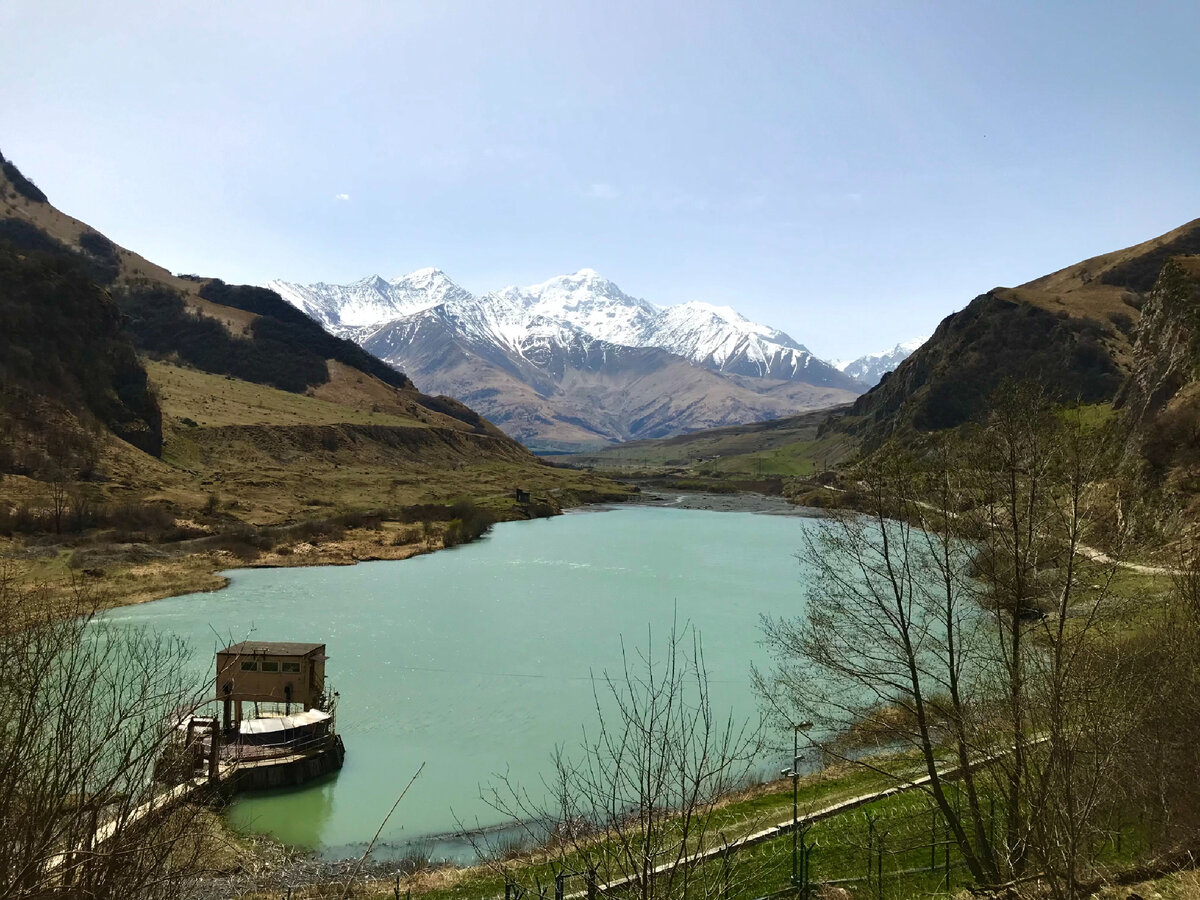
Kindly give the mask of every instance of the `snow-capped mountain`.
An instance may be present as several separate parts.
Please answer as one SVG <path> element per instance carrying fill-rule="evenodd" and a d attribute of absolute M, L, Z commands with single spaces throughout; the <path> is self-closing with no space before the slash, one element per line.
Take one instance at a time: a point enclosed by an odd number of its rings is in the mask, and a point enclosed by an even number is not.
<path fill-rule="evenodd" d="M 928 336 L 903 341 L 889 350 L 867 354 L 854 360 L 834 361 L 832 365 L 844 373 L 856 379 L 869 387 L 876 385 L 886 373 L 893 371 L 898 365 L 928 340 Z"/>
<path fill-rule="evenodd" d="M 390 281 L 375 275 L 345 286 L 323 284 L 305 285 L 273 280 L 267 286 L 335 332 L 356 338 L 383 325 L 444 305 L 448 314 L 460 322 L 466 337 L 516 350 L 535 332 L 553 323 L 568 333 L 629 347 L 656 347 L 717 371 L 739 375 L 803 381 L 812 384 L 853 389 L 855 385 L 784 332 L 748 320 L 730 308 L 696 301 L 663 308 L 629 295 L 594 270 L 584 269 L 527 287 L 512 286 L 476 297 L 455 284 L 440 270 L 424 269 Z"/>
<path fill-rule="evenodd" d="M 274 281 L 267 286 L 339 335 L 352 338 L 369 351 L 406 372 L 424 391 L 445 393 L 470 403 L 502 428 L 534 447 L 576 447 L 765 419 L 849 401 L 863 389 L 858 382 L 819 359 L 785 333 L 748 320 L 730 308 L 694 302 L 664 308 L 627 294 L 594 270 L 586 269 L 526 287 L 512 286 L 478 296 L 464 290 L 437 269 L 425 269 L 391 281 L 375 276 L 345 286 Z"/>
<path fill-rule="evenodd" d="M 389 281 L 377 275 L 370 276 L 348 285 L 332 285 L 323 283 L 304 285 L 272 280 L 266 286 L 336 334 L 350 328 L 376 324 L 413 314 L 439 304 L 471 300 L 470 295 L 437 269 L 426 268 Z"/>

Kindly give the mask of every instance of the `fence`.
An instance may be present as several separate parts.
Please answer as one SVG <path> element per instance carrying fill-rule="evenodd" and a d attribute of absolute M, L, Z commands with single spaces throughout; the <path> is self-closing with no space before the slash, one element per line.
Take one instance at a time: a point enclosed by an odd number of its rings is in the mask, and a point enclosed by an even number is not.
<path fill-rule="evenodd" d="M 810 898 L 821 885 L 843 887 L 854 896 L 881 900 L 947 892 L 964 883 L 960 853 L 944 819 L 926 795 L 914 792 L 891 794 L 863 804 L 830 808 L 805 821 L 793 834 L 790 828 L 774 828 L 766 839 L 729 843 L 715 853 L 695 854 L 684 862 L 684 872 L 676 871 L 671 891 L 664 884 L 650 885 L 651 880 L 667 881 L 669 863 L 624 877 L 615 872 L 560 870 L 540 881 L 506 881 L 504 900 L 595 900 L 599 897 L 624 898 L 649 895 L 674 900 L 763 900 L 786 897 Z"/>

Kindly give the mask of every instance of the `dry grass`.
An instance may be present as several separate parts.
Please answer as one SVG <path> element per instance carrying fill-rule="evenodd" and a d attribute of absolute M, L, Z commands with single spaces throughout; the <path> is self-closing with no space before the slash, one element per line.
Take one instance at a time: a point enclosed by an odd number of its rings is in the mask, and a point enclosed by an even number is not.
<path fill-rule="evenodd" d="M 1137 884 L 1116 886 L 1102 888 L 1095 896 L 1099 900 L 1127 900 L 1136 896 L 1145 900 L 1200 900 L 1200 873 L 1195 870 L 1187 870 Z"/>
<path fill-rule="evenodd" d="M 805 475 L 820 466 L 825 456 L 833 453 L 833 441 L 846 441 L 842 437 L 818 439 L 819 429 L 830 417 L 840 414 L 839 407 L 781 419 L 700 431 L 668 438 L 630 442 L 601 450 L 564 456 L 562 460 L 570 464 L 605 470 L 639 471 L 645 474 L 699 474 L 752 476 L 763 475 Z"/>
<path fill-rule="evenodd" d="M 424 428 L 426 424 L 415 417 L 397 414 L 394 409 L 384 412 L 349 404 L 346 388 L 323 385 L 314 396 L 294 393 L 155 360 L 144 360 L 146 369 L 159 395 L 164 416 L 180 421 L 186 417 L 203 427 L 216 427 L 232 425 L 318 425 L 342 423 L 366 424 Z M 346 380 L 345 367 L 334 363 L 340 381 Z M 387 388 L 382 383 L 363 375 L 362 380 Z"/>

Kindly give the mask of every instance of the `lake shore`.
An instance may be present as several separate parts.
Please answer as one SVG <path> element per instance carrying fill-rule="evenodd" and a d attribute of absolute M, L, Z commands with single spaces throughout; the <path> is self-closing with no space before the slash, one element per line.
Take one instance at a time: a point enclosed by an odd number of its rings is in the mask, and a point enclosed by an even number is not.
<path fill-rule="evenodd" d="M 68 600 L 78 578 L 96 594 L 102 608 L 119 608 L 187 594 L 220 591 L 228 585 L 228 579 L 220 573 L 228 569 L 355 565 L 360 562 L 387 560 L 397 561 L 441 550 L 442 523 L 432 523 L 432 530 L 418 539 L 402 540 L 400 523 L 384 522 L 377 528 L 350 529 L 336 540 L 314 540 L 273 548 L 248 559 L 226 549 L 215 549 L 204 539 L 172 543 L 143 543 L 91 546 L 84 548 L 89 561 L 80 567 L 72 558 L 76 550 L 51 546 L 43 549 L 12 547 L 8 556 L 29 561 L 30 580 L 48 587 L 65 610 L 77 608 Z M 819 518 L 826 513 L 822 509 L 795 505 L 783 497 L 747 491 L 721 492 L 690 491 L 666 488 L 645 488 L 619 501 L 611 499 L 564 508 L 560 513 L 573 514 L 635 506 Z"/>
<path fill-rule="evenodd" d="M 161 627 L 196 646 L 208 640 L 215 622 L 223 634 L 276 633 L 337 639 L 338 686 L 345 702 L 338 719 L 352 762 L 325 791 L 239 797 L 228 813 L 233 827 L 273 834 L 300 847 L 321 846 L 330 858 L 348 854 L 378 826 L 369 821 L 384 776 L 434 758 L 395 826 L 381 838 L 384 855 L 403 855 L 410 834 L 441 835 L 456 827 L 452 811 L 467 822 L 490 821 L 473 778 L 462 779 L 461 772 L 510 772 L 524 783 L 537 784 L 545 748 L 568 738 L 576 723 L 595 717 L 592 678 L 622 664 L 622 639 L 636 646 L 671 627 L 679 609 L 706 636 L 705 653 L 715 701 L 748 714 L 757 707 L 744 670 L 757 651 L 757 613 L 782 614 L 794 608 L 797 576 L 793 554 L 810 522 L 800 518 L 629 504 L 602 515 L 572 515 L 496 529 L 488 540 L 460 547 L 455 554 L 432 553 L 412 564 L 279 569 L 241 568 L 227 591 L 128 608 L 117 619 L 123 627 Z M 434 854 L 460 858 L 449 840 L 436 842 Z M 473 741 L 480 734 L 504 736 L 502 741 Z"/>
<path fill-rule="evenodd" d="M 797 506 L 782 496 L 746 491 L 722 493 L 661 488 L 649 488 L 631 497 L 624 505 L 631 505 L 726 512 L 736 512 L 816 518 L 827 514 L 825 510 L 813 507 Z"/>

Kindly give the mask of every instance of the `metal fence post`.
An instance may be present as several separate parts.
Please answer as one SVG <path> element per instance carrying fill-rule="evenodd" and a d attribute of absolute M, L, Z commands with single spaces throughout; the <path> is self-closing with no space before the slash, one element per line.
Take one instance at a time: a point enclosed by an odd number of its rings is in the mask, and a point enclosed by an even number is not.
<path fill-rule="evenodd" d="M 932 872 L 936 870 L 936 854 L 938 814 L 934 809 L 931 819 L 930 871 Z"/>
<path fill-rule="evenodd" d="M 951 890 L 950 850 L 950 831 L 948 821 L 945 828 L 944 859 L 944 877 L 947 893 Z"/>
<path fill-rule="evenodd" d="M 878 837 L 876 844 L 877 863 L 876 866 L 876 895 L 879 900 L 883 900 L 884 893 L 883 872 L 884 840 L 887 832 L 883 832 Z"/>
<path fill-rule="evenodd" d="M 875 842 L 875 818 L 868 812 L 866 816 L 868 827 L 868 840 L 866 862 L 867 860 L 867 873 L 866 882 L 868 891 L 871 891 L 871 886 L 873 867 L 873 854 Z"/>
<path fill-rule="evenodd" d="M 812 847 L 807 842 L 807 827 L 800 833 L 800 856 L 801 900 L 808 900 L 811 893 L 810 870 L 810 859 Z"/>

